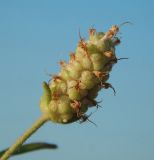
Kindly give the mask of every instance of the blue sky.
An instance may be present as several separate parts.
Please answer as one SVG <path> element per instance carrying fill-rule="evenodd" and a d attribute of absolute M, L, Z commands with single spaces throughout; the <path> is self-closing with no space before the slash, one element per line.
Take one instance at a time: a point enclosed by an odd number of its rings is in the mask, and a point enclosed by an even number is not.
<path fill-rule="evenodd" d="M 105 90 L 99 94 L 98 100 L 103 100 L 102 105 L 104 109 L 99 109 L 96 113 L 91 116 L 91 120 L 98 124 L 98 128 L 87 122 L 81 125 L 77 123 L 63 126 L 51 123 L 45 125 L 34 135 L 27 142 L 38 141 L 56 142 L 60 149 L 53 151 L 42 151 L 28 154 L 21 156 L 13 157 L 12 160 L 33 159 L 41 160 L 43 156 L 45 160 L 55 159 L 72 160 L 86 159 L 91 160 L 97 159 L 112 160 L 137 160 L 154 159 L 154 94 L 154 87 L 153 83 L 154 79 L 154 65 L 153 61 L 154 57 L 154 46 L 153 42 L 154 28 L 153 12 L 154 8 L 154 1 L 150 0 L 142 0 L 126 1 L 120 0 L 112 1 L 96 0 L 74 1 L 68 0 L 62 1 L 58 0 L 54 1 L 50 0 L 0 0 L 0 148 L 2 149 L 12 144 L 40 115 L 39 100 L 42 93 L 41 82 L 50 80 L 47 73 L 57 73 L 59 69 L 58 61 L 62 59 L 68 60 L 70 51 L 75 50 L 79 38 L 78 34 L 79 28 L 83 37 L 87 38 L 87 29 L 93 26 L 99 31 L 106 31 L 112 24 L 120 24 L 126 21 L 130 21 L 134 24 L 122 26 L 120 35 L 122 42 L 117 48 L 117 57 L 129 57 L 129 60 L 124 60 L 115 65 L 110 77 L 109 81 L 116 88 L 117 96 L 113 95 L 112 90 Z"/>

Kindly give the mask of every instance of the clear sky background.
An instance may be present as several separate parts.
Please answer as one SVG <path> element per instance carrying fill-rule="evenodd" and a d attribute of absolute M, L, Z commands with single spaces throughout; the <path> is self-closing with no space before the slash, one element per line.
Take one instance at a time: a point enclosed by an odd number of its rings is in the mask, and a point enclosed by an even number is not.
<path fill-rule="evenodd" d="M 120 35 L 122 42 L 117 48 L 117 57 L 129 57 L 129 60 L 124 60 L 115 65 L 110 77 L 109 81 L 115 88 L 118 94 L 114 96 L 112 90 L 105 90 L 99 94 L 98 100 L 104 100 L 101 104 L 104 108 L 100 109 L 91 116 L 91 120 L 95 122 L 99 127 L 96 127 L 90 123 L 79 124 L 75 123 L 68 125 L 58 125 L 49 122 L 45 125 L 34 135 L 27 142 L 40 141 L 44 141 L 56 143 L 60 148 L 53 151 L 49 150 L 31 153 L 15 157 L 11 160 L 21 160 L 25 159 L 32 160 L 53 160 L 81 160 L 85 159 L 92 160 L 153 160 L 154 158 L 154 61 L 154 42 L 153 38 L 154 32 L 154 1 L 150 0 L 134 0 L 130 1 L 118 0 L 113 1 L 95 0 L 75 1 L 67 0 L 63 1 L 57 0 L 0 0 L 0 149 L 10 146 L 40 115 L 39 100 L 42 93 L 42 89 L 41 84 L 43 80 L 48 81 L 50 77 L 46 73 L 53 74 L 59 71 L 58 61 L 62 59 L 68 60 L 70 51 L 74 51 L 79 39 L 78 32 L 80 27 L 82 37 L 88 37 L 88 29 L 93 26 L 99 31 L 107 31 L 109 27 L 114 24 L 120 24 L 126 21 L 130 21 L 134 24 L 122 26 Z"/>

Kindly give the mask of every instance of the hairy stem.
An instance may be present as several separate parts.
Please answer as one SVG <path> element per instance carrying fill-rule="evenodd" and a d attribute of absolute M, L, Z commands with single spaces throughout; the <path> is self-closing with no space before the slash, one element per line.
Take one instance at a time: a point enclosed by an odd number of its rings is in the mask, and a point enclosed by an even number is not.
<path fill-rule="evenodd" d="M 18 139 L 17 139 L 16 143 L 11 146 L 3 155 L 0 159 L 1 160 L 7 160 L 18 148 L 19 150 L 20 145 L 21 147 L 22 145 L 31 135 L 37 131 L 37 129 L 39 129 L 43 124 L 49 120 L 49 119 L 48 117 L 43 115 L 44 116 L 42 116 L 33 124 L 31 128 L 30 128 Z"/>

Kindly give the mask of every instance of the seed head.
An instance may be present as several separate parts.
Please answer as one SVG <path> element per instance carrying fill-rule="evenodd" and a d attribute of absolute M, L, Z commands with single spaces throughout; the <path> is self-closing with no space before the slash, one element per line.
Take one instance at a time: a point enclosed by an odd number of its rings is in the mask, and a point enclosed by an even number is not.
<path fill-rule="evenodd" d="M 113 25 L 106 33 L 102 32 L 96 32 L 96 29 L 93 28 L 89 30 L 89 40 L 86 40 L 80 37 L 80 40 L 77 46 L 76 51 L 70 54 L 70 60 L 67 64 L 65 61 L 60 61 L 61 70 L 59 74 L 52 76 L 52 79 L 48 85 L 45 81 L 43 84 L 44 92 L 40 102 L 40 106 L 43 114 L 48 114 L 52 122 L 65 124 L 70 123 L 78 120 L 83 121 L 89 120 L 85 113 L 89 108 L 94 107 L 98 108 L 100 106 L 95 99 L 97 97 L 98 93 L 101 89 L 105 89 L 112 88 L 115 94 L 115 91 L 111 84 L 106 82 L 109 78 L 109 74 L 113 66 L 119 59 L 117 59 L 115 53 L 115 49 L 116 45 L 120 43 L 119 37 L 115 37 L 119 31 L 119 26 Z"/>

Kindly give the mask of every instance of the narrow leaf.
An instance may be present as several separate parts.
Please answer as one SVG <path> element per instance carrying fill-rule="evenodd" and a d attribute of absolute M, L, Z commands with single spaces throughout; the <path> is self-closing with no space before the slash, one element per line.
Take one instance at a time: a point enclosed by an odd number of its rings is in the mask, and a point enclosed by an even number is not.
<path fill-rule="evenodd" d="M 12 154 L 12 156 L 22 154 L 29 152 L 35 151 L 43 149 L 56 149 L 59 147 L 55 144 L 53 144 L 42 142 L 37 142 L 35 143 L 30 143 L 22 145 L 17 151 Z M 5 152 L 5 151 L 9 150 L 7 149 L 9 148 L 5 149 L 1 151 L 0 152 L 0 158 Z"/>

